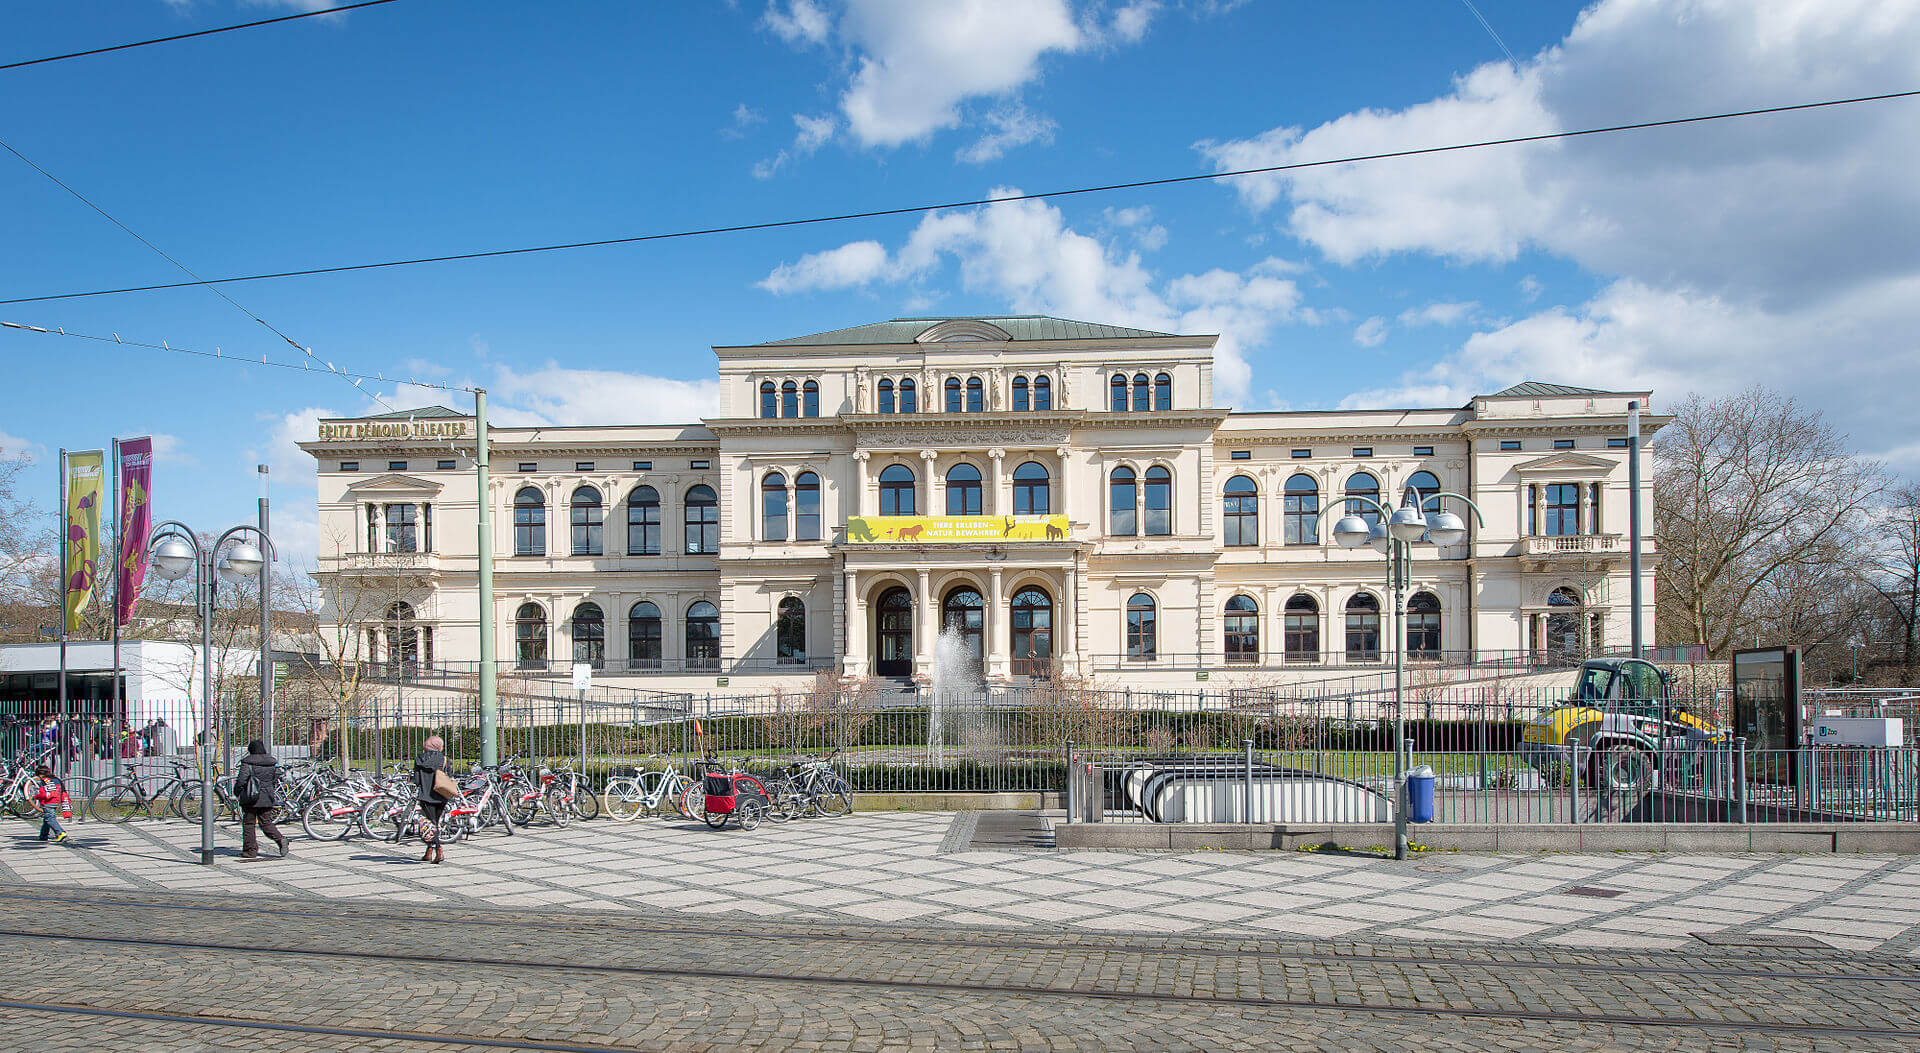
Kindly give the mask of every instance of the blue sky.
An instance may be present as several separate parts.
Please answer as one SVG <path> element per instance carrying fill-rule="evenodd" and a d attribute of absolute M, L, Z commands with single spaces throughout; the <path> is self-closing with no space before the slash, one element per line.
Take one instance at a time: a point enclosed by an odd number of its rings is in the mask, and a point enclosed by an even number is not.
<path fill-rule="evenodd" d="M 0 73 L 0 138 L 203 275 L 239 274 L 955 200 L 1920 87 L 1920 14 L 1912 4 L 1722 0 L 1476 0 L 1519 64 L 1514 66 L 1463 2 L 972 0 L 553 5 L 407 0 L 340 15 Z M 749 343 L 903 314 L 1030 312 L 1223 334 L 1218 389 L 1240 408 L 1450 404 L 1524 378 L 1717 395 L 1755 382 L 1795 392 L 1905 472 L 1920 465 L 1902 393 L 1920 378 L 1920 194 L 1913 179 L 1920 100 L 1695 128 L 911 217 L 225 287 L 239 303 L 343 367 L 489 387 L 503 422 L 591 423 L 686 419 L 712 398 L 712 344 Z M 149 431 L 163 436 L 155 511 L 215 528 L 251 515 L 256 461 L 271 461 L 288 547 L 313 552 L 311 464 L 290 448 L 318 416 L 381 408 L 341 380 L 0 330 L 0 445 L 39 458 L 28 482 L 52 505 L 51 451 Z M 180 280 L 173 267 L 13 157 L 0 151 L 0 299 Z M 296 352 L 204 288 L 0 306 L 0 319 L 285 360 Z M 270 16 L 307 5 L 259 0 L 118 0 L 94 4 L 15 4 L 0 15 L 0 63 Z M 393 406 L 448 400 L 434 392 L 370 383 Z"/>

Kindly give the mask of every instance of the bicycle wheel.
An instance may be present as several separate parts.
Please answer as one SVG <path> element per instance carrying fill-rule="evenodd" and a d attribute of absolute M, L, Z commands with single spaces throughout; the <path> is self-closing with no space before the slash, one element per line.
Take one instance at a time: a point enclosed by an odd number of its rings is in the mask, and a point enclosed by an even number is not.
<path fill-rule="evenodd" d="M 845 782 L 837 777 L 825 780 L 814 796 L 814 807 L 822 814 L 829 817 L 839 817 L 848 814 L 852 809 L 851 793 Z"/>
<path fill-rule="evenodd" d="M 563 827 L 571 823 L 573 816 L 573 810 L 563 785 L 558 782 L 549 787 L 542 800 L 542 808 L 548 821 L 553 825 Z"/>
<path fill-rule="evenodd" d="M 747 831 L 752 831 L 759 826 L 762 818 L 767 812 L 764 802 L 759 798 L 741 798 L 735 814 L 741 829 Z"/>
<path fill-rule="evenodd" d="M 366 801 L 359 814 L 359 825 L 363 834 L 372 839 L 396 843 L 403 828 L 403 808 L 398 799 L 389 795 L 375 797 Z"/>
<path fill-rule="evenodd" d="M 446 844 L 458 843 L 466 834 L 465 816 L 455 816 L 450 807 L 437 824 L 437 832 L 439 843 Z"/>
<path fill-rule="evenodd" d="M 641 780 L 632 778 L 617 778 L 609 781 L 604 792 L 604 806 L 609 817 L 619 822 L 629 822 L 646 812 L 649 796 Z"/>
<path fill-rule="evenodd" d="M 358 812 L 355 802 L 347 798 L 334 796 L 321 796 L 310 803 L 302 812 L 300 817 L 302 828 L 310 838 L 323 841 L 340 841 L 358 824 Z"/>
<path fill-rule="evenodd" d="M 529 825 L 540 808 L 542 801 L 542 796 L 534 785 L 528 780 L 516 778 L 503 789 L 506 806 L 512 818 L 517 825 L 524 827 Z"/>
<path fill-rule="evenodd" d="M 86 811 L 96 821 L 115 823 L 127 823 L 142 806 L 143 800 L 132 780 L 123 777 L 104 781 L 96 786 L 93 793 L 88 797 Z"/>
<path fill-rule="evenodd" d="M 515 825 L 511 817 L 507 814 L 507 810 L 497 798 L 490 806 L 491 811 L 500 823 L 506 836 L 512 836 L 515 832 Z"/>
<path fill-rule="evenodd" d="M 732 813 L 712 813 L 703 811 L 701 815 L 705 823 L 711 828 L 717 830 L 722 829 Z"/>
<path fill-rule="evenodd" d="M 676 806 L 682 816 L 688 818 L 702 818 L 704 814 L 704 791 L 698 782 L 694 782 L 685 788 L 677 799 Z"/>
<path fill-rule="evenodd" d="M 576 813 L 581 820 L 595 820 L 601 815 L 600 797 L 593 789 L 589 780 L 583 777 L 579 781 L 573 795 L 573 806 Z"/>
<path fill-rule="evenodd" d="M 792 818 L 789 808 L 793 795 L 793 788 L 787 779 L 774 779 L 767 785 L 771 795 L 766 816 L 767 820 L 776 823 L 783 823 Z"/>

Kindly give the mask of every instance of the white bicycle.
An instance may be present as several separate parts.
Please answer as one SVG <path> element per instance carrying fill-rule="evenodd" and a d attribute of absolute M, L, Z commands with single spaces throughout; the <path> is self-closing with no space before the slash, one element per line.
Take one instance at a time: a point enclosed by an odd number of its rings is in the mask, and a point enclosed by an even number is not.
<path fill-rule="evenodd" d="M 648 764 L 658 762 L 663 766 L 641 771 L 634 775 L 609 779 L 603 794 L 605 809 L 611 818 L 625 822 L 643 815 L 661 815 L 670 810 L 676 814 L 691 818 L 682 805 L 682 798 L 690 790 L 699 786 L 698 782 L 670 764 L 665 758 L 657 754 L 648 757 Z"/>

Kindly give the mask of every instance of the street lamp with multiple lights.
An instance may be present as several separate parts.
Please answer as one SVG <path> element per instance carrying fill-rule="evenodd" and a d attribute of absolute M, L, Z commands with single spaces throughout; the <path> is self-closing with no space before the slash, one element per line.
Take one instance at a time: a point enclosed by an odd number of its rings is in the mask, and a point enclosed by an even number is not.
<path fill-rule="evenodd" d="M 1416 501 L 1391 510 L 1365 495 L 1348 495 L 1321 512 L 1321 519 L 1336 508 L 1347 509 L 1332 529 L 1335 542 L 1346 550 L 1369 546 L 1389 557 L 1389 582 L 1393 600 L 1395 730 L 1394 735 L 1395 859 L 1405 859 L 1408 851 L 1407 810 L 1405 775 L 1408 758 L 1406 754 L 1404 680 L 1406 648 L 1405 621 L 1406 592 L 1414 543 L 1427 542 L 1442 548 L 1458 544 L 1467 537 L 1467 526 L 1460 516 L 1443 510 L 1429 518 L 1423 510 L 1447 497 L 1459 501 L 1471 511 L 1477 523 L 1484 527 L 1484 515 L 1469 498 L 1445 490 L 1421 496 L 1416 490 Z M 1371 506 L 1379 520 L 1371 523 L 1351 509 L 1354 504 Z"/>
<path fill-rule="evenodd" d="M 214 777 L 214 683 L 211 638 L 216 576 L 238 586 L 260 576 L 275 549 L 270 538 L 257 527 L 243 525 L 230 528 L 210 544 L 203 544 L 189 526 L 173 520 L 154 525 L 149 544 L 150 561 L 155 574 L 164 580 L 179 581 L 192 576 L 195 583 L 195 603 L 201 622 L 202 703 L 199 757 L 201 784 L 201 865 L 212 865 L 214 850 L 213 821 Z M 264 635 L 260 642 L 261 662 L 266 661 L 268 642 Z M 245 539 L 248 533 L 258 538 L 259 547 Z"/>

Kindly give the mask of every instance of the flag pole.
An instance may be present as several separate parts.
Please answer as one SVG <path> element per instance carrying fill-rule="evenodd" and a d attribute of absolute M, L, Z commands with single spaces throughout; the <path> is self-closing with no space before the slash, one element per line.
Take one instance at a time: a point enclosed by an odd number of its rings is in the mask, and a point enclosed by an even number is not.
<path fill-rule="evenodd" d="M 112 760 L 113 775 L 117 778 L 122 774 L 122 729 L 125 723 L 120 634 L 121 578 L 120 567 L 124 516 L 122 486 L 120 474 L 120 441 L 117 437 L 112 440 L 111 456 L 113 467 L 114 512 L 112 540 L 113 562 L 113 597 L 109 613 L 112 647 L 112 699 L 109 711 L 110 723 L 106 737 Z"/>
<path fill-rule="evenodd" d="M 60 602 L 58 617 L 58 685 L 56 722 L 60 727 L 56 740 L 56 747 L 63 747 L 58 738 L 65 736 L 67 697 L 68 531 L 69 527 L 67 503 L 67 451 L 62 447 L 59 452 L 59 486 L 58 495 Z M 56 757 L 65 757 L 64 748 L 57 748 Z"/>

